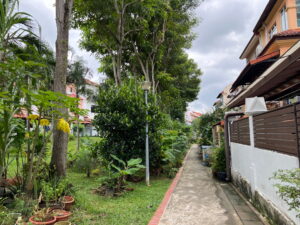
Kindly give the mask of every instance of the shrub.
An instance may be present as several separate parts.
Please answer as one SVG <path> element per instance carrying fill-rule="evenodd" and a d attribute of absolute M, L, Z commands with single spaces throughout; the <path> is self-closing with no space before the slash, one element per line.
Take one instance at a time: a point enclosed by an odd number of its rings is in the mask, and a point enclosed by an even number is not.
<path fill-rule="evenodd" d="M 221 147 L 213 149 L 212 158 L 212 168 L 214 172 L 225 172 L 226 170 L 226 161 L 225 148 L 224 143 Z"/>
<path fill-rule="evenodd" d="M 278 183 L 274 185 L 278 190 L 278 192 L 280 196 L 289 206 L 289 210 L 295 210 L 297 213 L 297 217 L 299 217 L 300 219 L 300 169 L 298 168 L 299 169 L 289 170 L 280 170 L 274 174 L 274 176 L 270 179 L 275 179 L 280 181 L 282 183 Z"/>
<path fill-rule="evenodd" d="M 69 134 L 69 141 L 74 141 L 76 138 L 74 134 Z"/>
<path fill-rule="evenodd" d="M 162 116 L 159 110 L 158 106 L 156 106 L 153 95 L 149 93 L 148 115 L 146 119 L 146 108 L 144 98 L 144 92 L 137 81 L 133 80 L 123 81 L 122 86 L 118 87 L 108 81 L 100 87 L 99 94 L 96 107 L 95 106 L 96 115 L 94 121 L 94 123 L 100 135 L 104 140 L 98 147 L 100 155 L 109 163 L 112 159 L 117 166 L 120 163 L 111 157 L 111 153 L 126 162 L 133 158 L 140 158 L 144 160 L 145 156 L 145 126 L 147 119 L 149 124 L 150 158 L 151 169 L 160 167 L 160 138 L 158 132 L 162 120 Z"/>
<path fill-rule="evenodd" d="M 62 197 L 64 193 L 66 193 L 67 190 L 69 185 L 68 184 L 66 180 L 62 180 L 56 178 L 48 182 L 44 181 L 41 182 L 41 191 L 43 198 L 46 202 L 47 203 L 52 202 L 56 202 L 58 201 L 60 197 Z"/>
<path fill-rule="evenodd" d="M 80 172 L 84 171 L 86 173 L 87 177 L 90 177 L 91 171 L 99 166 L 100 162 L 97 157 L 97 154 L 95 153 L 97 144 L 93 144 L 85 140 L 82 141 L 82 146 L 80 152 L 76 152 L 75 155 L 72 156 L 73 160 L 73 167 L 75 170 L 76 171 Z"/>
<path fill-rule="evenodd" d="M 163 130 L 161 138 L 162 136 L 161 142 L 162 146 L 163 166 L 163 171 L 166 175 L 170 177 L 174 177 L 177 173 L 178 169 L 182 164 L 183 159 L 185 155 L 188 145 L 188 139 L 186 133 L 186 132 L 190 131 L 184 127 L 186 126 L 179 123 L 177 121 L 172 122 L 178 125 L 176 126 L 171 126 L 177 130 Z"/>

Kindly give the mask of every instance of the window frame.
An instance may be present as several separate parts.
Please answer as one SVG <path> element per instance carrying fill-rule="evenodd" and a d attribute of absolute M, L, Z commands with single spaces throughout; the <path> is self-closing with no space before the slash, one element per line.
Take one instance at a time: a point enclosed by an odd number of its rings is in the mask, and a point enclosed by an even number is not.
<path fill-rule="evenodd" d="M 281 10 L 280 12 L 281 14 L 281 30 L 284 31 L 288 30 L 288 18 L 287 9 L 285 5 Z"/>
<path fill-rule="evenodd" d="M 270 28 L 268 34 L 270 41 L 272 39 L 274 35 L 278 33 L 278 31 L 276 23 L 271 27 L 271 30 Z"/>

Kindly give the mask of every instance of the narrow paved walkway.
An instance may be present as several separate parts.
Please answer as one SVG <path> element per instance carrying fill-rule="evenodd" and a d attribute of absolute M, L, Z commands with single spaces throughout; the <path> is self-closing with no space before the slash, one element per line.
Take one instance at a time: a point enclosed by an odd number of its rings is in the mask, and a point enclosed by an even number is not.
<path fill-rule="evenodd" d="M 209 168 L 202 166 L 199 157 L 198 145 L 193 145 L 186 159 L 182 175 L 173 193 L 169 203 L 160 221 L 159 225 L 264 225 L 259 220 L 257 216 L 237 194 L 229 184 L 220 184 L 212 178 Z"/>

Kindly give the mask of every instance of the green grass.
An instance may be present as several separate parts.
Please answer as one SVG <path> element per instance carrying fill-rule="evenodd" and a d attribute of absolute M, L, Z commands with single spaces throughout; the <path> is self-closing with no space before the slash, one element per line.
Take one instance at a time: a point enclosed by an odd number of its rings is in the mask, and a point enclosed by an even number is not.
<path fill-rule="evenodd" d="M 74 194 L 76 203 L 72 211 L 73 215 L 71 220 L 74 224 L 79 225 L 146 225 L 149 221 L 162 200 L 164 195 L 170 184 L 171 180 L 166 178 L 153 178 L 151 181 L 151 186 L 147 187 L 144 182 L 136 183 L 130 183 L 130 187 L 134 188 L 134 191 L 125 193 L 120 197 L 105 197 L 92 193 L 92 189 L 99 187 L 99 178 L 92 177 L 88 179 L 84 173 L 77 173 L 71 170 L 68 170 L 68 179 L 74 186 L 75 192 Z M 76 151 L 76 138 L 75 140 L 69 141 L 68 152 L 72 152 Z M 16 165 L 15 160 L 10 167 L 9 176 L 15 176 Z M 87 139 L 92 142 L 100 141 L 100 138 L 87 138 L 83 137 L 82 139 Z M 49 148 L 46 159 L 50 161 L 51 145 Z"/>
<path fill-rule="evenodd" d="M 163 198 L 164 194 L 167 190 L 170 184 L 171 180 L 166 178 L 156 178 L 152 180 L 150 188 L 143 183 L 145 182 L 135 183 L 131 183 L 130 187 L 134 187 L 134 191 L 126 193 L 120 197 L 105 197 L 92 193 L 92 189 L 98 187 L 99 183 L 96 178 L 86 178 L 84 174 L 73 173 L 71 171 L 68 176 L 70 180 L 75 187 L 76 192 L 75 194 L 76 204 L 73 210 L 72 222 L 79 225 L 146 225 L 150 220 Z"/>

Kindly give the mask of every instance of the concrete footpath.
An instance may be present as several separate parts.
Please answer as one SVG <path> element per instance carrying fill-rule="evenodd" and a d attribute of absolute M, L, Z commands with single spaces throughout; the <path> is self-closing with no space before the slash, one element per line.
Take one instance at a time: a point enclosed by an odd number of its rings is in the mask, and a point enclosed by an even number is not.
<path fill-rule="evenodd" d="M 212 178 L 209 168 L 202 166 L 199 157 L 199 150 L 197 145 L 193 145 L 186 159 L 181 177 L 180 178 L 168 204 L 160 220 L 159 225 L 263 225 L 256 214 L 251 210 L 247 204 L 235 191 L 230 184 L 220 183 Z"/>

